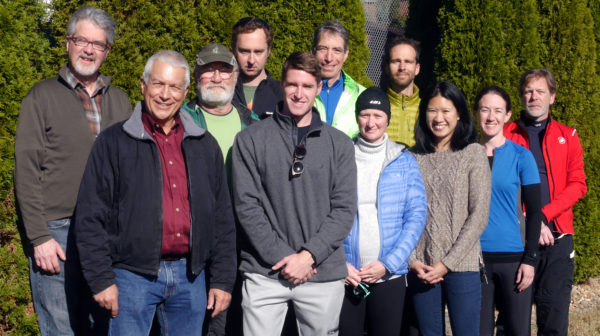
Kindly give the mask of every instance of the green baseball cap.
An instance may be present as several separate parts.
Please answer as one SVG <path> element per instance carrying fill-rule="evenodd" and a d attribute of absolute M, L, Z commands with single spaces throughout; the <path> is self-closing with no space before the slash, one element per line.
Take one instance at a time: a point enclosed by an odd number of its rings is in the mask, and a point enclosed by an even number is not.
<path fill-rule="evenodd" d="M 228 64 L 232 66 L 237 66 L 237 62 L 234 56 L 228 49 L 228 48 L 220 44 L 214 43 L 206 46 L 196 55 L 196 64 L 200 66 L 211 63 L 216 62 L 222 62 Z"/>

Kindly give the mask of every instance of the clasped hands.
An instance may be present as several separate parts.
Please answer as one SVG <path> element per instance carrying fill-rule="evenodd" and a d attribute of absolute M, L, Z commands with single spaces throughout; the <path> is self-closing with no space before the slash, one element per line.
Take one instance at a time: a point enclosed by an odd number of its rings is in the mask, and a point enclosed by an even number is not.
<path fill-rule="evenodd" d="M 420 261 L 416 261 L 410 266 L 412 270 L 416 273 L 417 277 L 421 280 L 426 284 L 436 284 L 444 280 L 444 276 L 449 272 L 448 268 L 441 262 L 437 262 L 432 265 L 426 265 Z"/>
<path fill-rule="evenodd" d="M 350 264 L 347 264 L 348 271 L 348 275 L 345 280 L 345 285 L 351 285 L 354 287 L 358 286 L 358 282 L 363 282 L 369 284 L 375 283 L 384 276 L 387 272 L 387 270 L 383 264 L 379 261 L 375 261 L 358 270 Z"/>
<path fill-rule="evenodd" d="M 272 270 L 277 271 L 279 270 L 282 276 L 289 282 L 295 285 L 301 284 L 311 279 L 313 275 L 317 273 L 314 259 L 311 253 L 306 250 L 301 250 L 300 252 L 286 256 L 278 262 L 272 267 Z"/>

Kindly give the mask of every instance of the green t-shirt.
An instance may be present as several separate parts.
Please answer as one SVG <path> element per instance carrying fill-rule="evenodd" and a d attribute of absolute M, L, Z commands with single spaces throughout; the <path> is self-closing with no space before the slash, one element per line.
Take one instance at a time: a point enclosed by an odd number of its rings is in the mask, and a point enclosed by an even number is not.
<path fill-rule="evenodd" d="M 216 139 L 222 151 L 225 162 L 228 177 L 230 176 L 231 166 L 231 150 L 236 134 L 241 131 L 242 125 L 240 117 L 235 107 L 234 106 L 229 113 L 225 115 L 215 115 L 202 110 L 203 115 L 205 119 L 207 129 Z"/>

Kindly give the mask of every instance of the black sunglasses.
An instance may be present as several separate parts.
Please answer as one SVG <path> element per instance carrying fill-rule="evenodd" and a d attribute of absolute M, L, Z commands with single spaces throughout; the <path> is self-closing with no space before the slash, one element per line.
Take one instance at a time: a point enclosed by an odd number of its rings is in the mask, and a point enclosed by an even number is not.
<path fill-rule="evenodd" d="M 292 178 L 295 177 L 299 176 L 303 173 L 304 169 L 304 166 L 301 160 L 304 158 L 307 152 L 305 147 L 303 144 L 299 144 L 295 147 L 293 155 L 293 162 L 291 168 L 291 173 L 290 173 Z"/>

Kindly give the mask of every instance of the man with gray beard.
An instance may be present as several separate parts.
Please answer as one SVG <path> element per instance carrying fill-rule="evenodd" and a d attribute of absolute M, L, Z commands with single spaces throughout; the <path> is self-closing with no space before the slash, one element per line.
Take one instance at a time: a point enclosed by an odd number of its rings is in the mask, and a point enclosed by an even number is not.
<path fill-rule="evenodd" d="M 97 315 L 93 314 L 94 324 L 88 317 L 88 310 L 92 308 L 100 309 L 93 301 L 90 293 L 81 277 L 76 247 L 72 245 L 73 229 L 72 222 L 78 191 L 88 156 L 98 134 L 113 124 L 127 118 L 132 111 L 126 93 L 111 84 L 111 78 L 100 73 L 99 69 L 111 51 L 116 33 L 116 22 L 103 10 L 91 7 L 82 7 L 69 18 L 64 39 L 68 60 L 55 77 L 42 81 L 34 85 L 22 102 L 15 142 L 15 185 L 19 226 L 22 230 L 26 253 L 29 258 L 30 278 L 33 302 L 41 335 L 90 335 L 96 332 L 103 334 L 105 325 Z"/>
<path fill-rule="evenodd" d="M 224 46 L 220 44 L 208 44 L 196 56 L 196 63 L 194 69 L 194 75 L 198 96 L 185 104 L 182 109 L 191 115 L 197 125 L 207 130 L 216 138 L 223 153 L 225 160 L 228 178 L 230 176 L 231 168 L 230 160 L 231 156 L 231 149 L 236 134 L 259 119 L 256 114 L 243 105 L 232 103 L 235 87 L 239 73 L 239 66 L 233 54 Z"/>
<path fill-rule="evenodd" d="M 244 105 L 237 102 L 232 102 L 239 73 L 239 66 L 233 54 L 224 46 L 220 44 L 210 44 L 205 47 L 197 54 L 194 75 L 198 96 L 183 105 L 183 109 L 193 118 L 197 125 L 207 130 L 216 138 L 225 159 L 225 165 L 229 184 L 231 189 L 231 149 L 236 134 L 249 125 L 261 119 Z M 210 336 L 223 335 L 227 334 L 232 335 L 240 334 L 241 318 L 241 283 L 238 278 L 233 291 L 231 308 L 212 318 L 207 315 L 208 330 L 204 333 Z"/>

